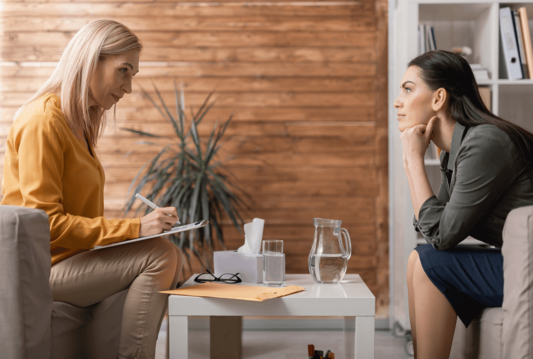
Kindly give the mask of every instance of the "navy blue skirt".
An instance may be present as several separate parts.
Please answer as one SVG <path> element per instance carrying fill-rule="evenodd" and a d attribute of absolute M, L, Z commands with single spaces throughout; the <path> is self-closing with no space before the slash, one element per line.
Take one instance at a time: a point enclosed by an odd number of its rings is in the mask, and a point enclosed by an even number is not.
<path fill-rule="evenodd" d="M 473 319 L 478 316 L 483 309 L 489 307 L 501 307 L 503 300 L 503 257 L 499 249 L 487 248 L 466 247 L 460 246 L 448 250 L 438 251 L 428 244 L 416 247 L 423 269 L 431 281 L 444 295 L 450 303 L 455 312 L 467 328 Z"/>

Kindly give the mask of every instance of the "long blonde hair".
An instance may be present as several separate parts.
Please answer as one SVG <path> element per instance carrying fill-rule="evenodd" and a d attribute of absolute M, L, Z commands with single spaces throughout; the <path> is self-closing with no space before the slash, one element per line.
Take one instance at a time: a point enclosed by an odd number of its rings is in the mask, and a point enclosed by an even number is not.
<path fill-rule="evenodd" d="M 86 25 L 76 33 L 70 41 L 62 55 L 58 65 L 51 76 L 46 82 L 17 112 L 13 118 L 17 118 L 26 105 L 46 94 L 53 93 L 61 98 L 61 109 L 70 128 L 76 137 L 81 133 L 85 133 L 89 142 L 93 148 L 105 128 L 107 118 L 105 110 L 101 107 L 89 108 L 89 84 L 98 62 L 107 56 L 123 54 L 132 51 L 139 51 L 143 48 L 140 40 L 124 25 L 112 20 L 96 20 Z"/>

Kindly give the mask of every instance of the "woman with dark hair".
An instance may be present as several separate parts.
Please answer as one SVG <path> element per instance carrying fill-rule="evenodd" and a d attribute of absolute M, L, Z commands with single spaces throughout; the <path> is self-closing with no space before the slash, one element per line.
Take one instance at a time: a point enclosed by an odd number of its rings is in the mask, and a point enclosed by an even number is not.
<path fill-rule="evenodd" d="M 533 153 L 533 134 L 492 114 L 482 102 L 473 73 L 468 63 L 461 56 L 445 51 L 431 51 L 411 60 L 401 83 L 401 93 L 393 104 L 397 108 L 403 151 L 404 167 L 408 180 L 414 212 L 414 227 L 429 243 L 418 247 L 409 256 L 407 272 L 410 320 L 416 358 L 449 358 L 457 317 L 467 326 L 485 307 L 501 307 L 503 299 L 503 259 L 501 252 L 503 227 L 508 213 L 515 208 L 533 205 L 532 165 Z M 424 154 L 431 139 L 442 151 L 440 158 L 442 177 L 439 193 L 435 196 L 429 183 L 424 164 Z M 469 235 L 497 248 L 455 247 Z"/>

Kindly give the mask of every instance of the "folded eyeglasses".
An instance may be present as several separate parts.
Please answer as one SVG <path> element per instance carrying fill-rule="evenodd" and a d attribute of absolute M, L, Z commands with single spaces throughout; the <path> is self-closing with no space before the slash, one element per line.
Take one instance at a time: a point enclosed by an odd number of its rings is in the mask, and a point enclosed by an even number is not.
<path fill-rule="evenodd" d="M 217 281 L 229 284 L 235 284 L 240 283 L 243 281 L 238 277 L 239 273 L 234 274 L 228 273 L 223 274 L 219 277 L 214 276 L 209 270 L 205 270 L 209 273 L 204 273 L 197 276 L 194 280 L 194 281 L 199 283 L 212 282 L 217 282 Z"/>

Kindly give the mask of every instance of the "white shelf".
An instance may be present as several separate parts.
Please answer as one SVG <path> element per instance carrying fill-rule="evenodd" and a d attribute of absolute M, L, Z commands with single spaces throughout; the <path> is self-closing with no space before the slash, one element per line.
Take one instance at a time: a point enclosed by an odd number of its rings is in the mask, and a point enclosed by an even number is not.
<path fill-rule="evenodd" d="M 516 80 L 500 79 L 498 81 L 497 79 L 497 84 L 502 85 L 521 85 L 519 86 L 528 85 L 533 85 L 533 80 L 529 79 Z"/>

